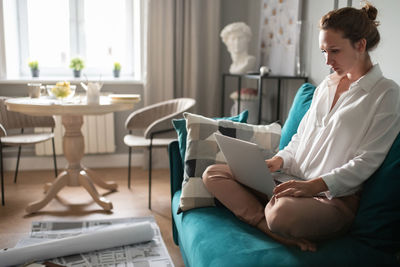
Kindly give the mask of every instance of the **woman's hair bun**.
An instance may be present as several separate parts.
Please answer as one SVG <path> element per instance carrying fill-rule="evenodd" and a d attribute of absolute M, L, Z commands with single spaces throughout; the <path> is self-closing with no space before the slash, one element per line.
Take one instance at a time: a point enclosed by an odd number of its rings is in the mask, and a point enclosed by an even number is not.
<path fill-rule="evenodd" d="M 350 40 L 353 45 L 361 39 L 366 39 L 367 42 L 366 47 L 366 51 L 370 51 L 377 46 L 380 40 L 380 35 L 377 27 L 380 23 L 376 20 L 378 11 L 376 8 L 365 0 L 365 3 L 363 8 L 359 9 L 352 7 L 346 7 L 330 11 L 321 18 L 320 23 L 320 29 L 325 30 L 332 29 L 338 31 L 342 31 L 343 37 Z"/>
<path fill-rule="evenodd" d="M 378 11 L 376 8 L 369 3 L 367 3 L 363 6 L 365 7 L 362 7 L 362 11 L 366 12 L 367 15 L 370 20 L 374 21 L 376 19 Z"/>

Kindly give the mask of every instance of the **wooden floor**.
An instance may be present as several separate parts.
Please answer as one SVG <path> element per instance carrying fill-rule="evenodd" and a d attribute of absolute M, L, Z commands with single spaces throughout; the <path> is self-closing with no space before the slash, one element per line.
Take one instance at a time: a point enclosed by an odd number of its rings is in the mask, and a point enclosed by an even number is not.
<path fill-rule="evenodd" d="M 52 200 L 47 206 L 35 214 L 27 215 L 25 209 L 28 203 L 41 199 L 43 195 L 43 185 L 47 182 L 54 181 L 54 171 L 19 171 L 17 184 L 13 183 L 13 172 L 6 172 L 5 185 L 5 191 L 6 201 L 5 206 L 0 206 L 0 248 L 9 248 L 14 246 L 20 238 L 27 236 L 32 221 L 45 220 L 86 220 L 149 216 L 153 215 L 159 226 L 164 241 L 176 267 L 184 266 L 179 249 L 173 242 L 171 228 L 169 169 L 153 170 L 152 203 L 152 210 L 148 210 L 148 186 L 147 171 L 134 167 L 131 189 L 127 189 L 127 168 L 105 168 L 103 169 L 93 169 L 102 175 L 104 181 L 114 181 L 118 183 L 118 191 L 110 193 L 103 189 L 97 188 L 99 192 L 112 202 L 114 209 L 110 212 L 105 212 L 95 203 L 87 192 L 81 187 L 66 187 L 60 191 L 57 198 Z"/>

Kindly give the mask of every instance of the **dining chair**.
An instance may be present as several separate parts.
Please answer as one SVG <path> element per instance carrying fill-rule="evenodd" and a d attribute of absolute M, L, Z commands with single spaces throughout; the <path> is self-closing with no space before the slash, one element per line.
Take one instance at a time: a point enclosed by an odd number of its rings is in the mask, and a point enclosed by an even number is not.
<path fill-rule="evenodd" d="M 51 139 L 52 141 L 53 156 L 55 176 L 58 176 L 54 139 L 54 133 L 55 121 L 52 116 L 33 116 L 27 115 L 17 112 L 8 111 L 5 102 L 8 97 L 0 97 L 0 163 L 1 181 L 2 203 L 3 207 L 5 205 L 4 188 L 4 160 L 3 149 L 6 147 L 18 147 L 16 167 L 14 177 L 14 182 L 16 184 L 22 145 L 23 146 L 35 145 L 33 144 L 44 142 Z M 33 130 L 25 132 L 25 129 L 34 128 L 36 127 L 51 128 L 51 132 L 34 133 Z M 15 132 L 20 129 L 19 133 Z"/>
<path fill-rule="evenodd" d="M 137 110 L 131 113 L 126 120 L 125 125 L 126 129 L 130 132 L 124 138 L 124 143 L 129 147 L 128 166 L 128 188 L 130 188 L 131 182 L 131 157 L 132 149 L 148 149 L 149 154 L 148 163 L 148 179 L 149 183 L 148 204 L 149 209 L 151 209 L 151 189 L 152 167 L 152 148 L 167 148 L 169 143 L 177 138 L 172 123 L 172 119 L 182 118 L 183 112 L 187 111 L 195 105 L 196 101 L 191 98 L 178 98 L 157 103 Z"/>

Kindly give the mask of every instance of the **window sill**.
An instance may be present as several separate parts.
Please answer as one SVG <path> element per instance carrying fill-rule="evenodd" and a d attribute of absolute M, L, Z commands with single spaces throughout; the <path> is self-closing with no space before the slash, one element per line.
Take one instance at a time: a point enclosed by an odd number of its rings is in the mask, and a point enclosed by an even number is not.
<path fill-rule="evenodd" d="M 101 77 L 101 79 L 98 77 L 90 77 L 89 76 L 87 80 L 86 77 L 76 78 L 69 76 L 51 76 L 47 77 L 40 77 L 36 78 L 28 77 L 8 77 L 0 80 L 0 84 L 21 84 L 32 83 L 53 84 L 59 81 L 69 81 L 73 84 L 78 84 L 81 82 L 95 82 L 99 81 L 99 80 L 105 84 L 143 84 L 143 81 L 134 78 L 129 76 L 124 76 L 117 78 L 111 76 Z"/>

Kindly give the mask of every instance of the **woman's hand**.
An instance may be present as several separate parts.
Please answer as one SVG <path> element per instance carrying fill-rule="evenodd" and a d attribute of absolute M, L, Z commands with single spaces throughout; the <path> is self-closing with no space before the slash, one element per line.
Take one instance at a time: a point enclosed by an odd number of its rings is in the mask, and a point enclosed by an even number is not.
<path fill-rule="evenodd" d="M 298 197 L 312 197 L 316 195 L 321 192 L 327 191 L 328 189 L 325 183 L 322 178 L 319 178 L 311 180 L 305 181 L 301 181 L 291 180 L 287 182 L 280 184 L 274 188 L 274 193 L 276 198 L 287 196 Z"/>
<path fill-rule="evenodd" d="M 270 159 L 266 160 L 266 163 L 271 173 L 277 171 L 282 168 L 283 164 L 283 160 L 282 158 L 278 156 L 275 156 Z"/>

